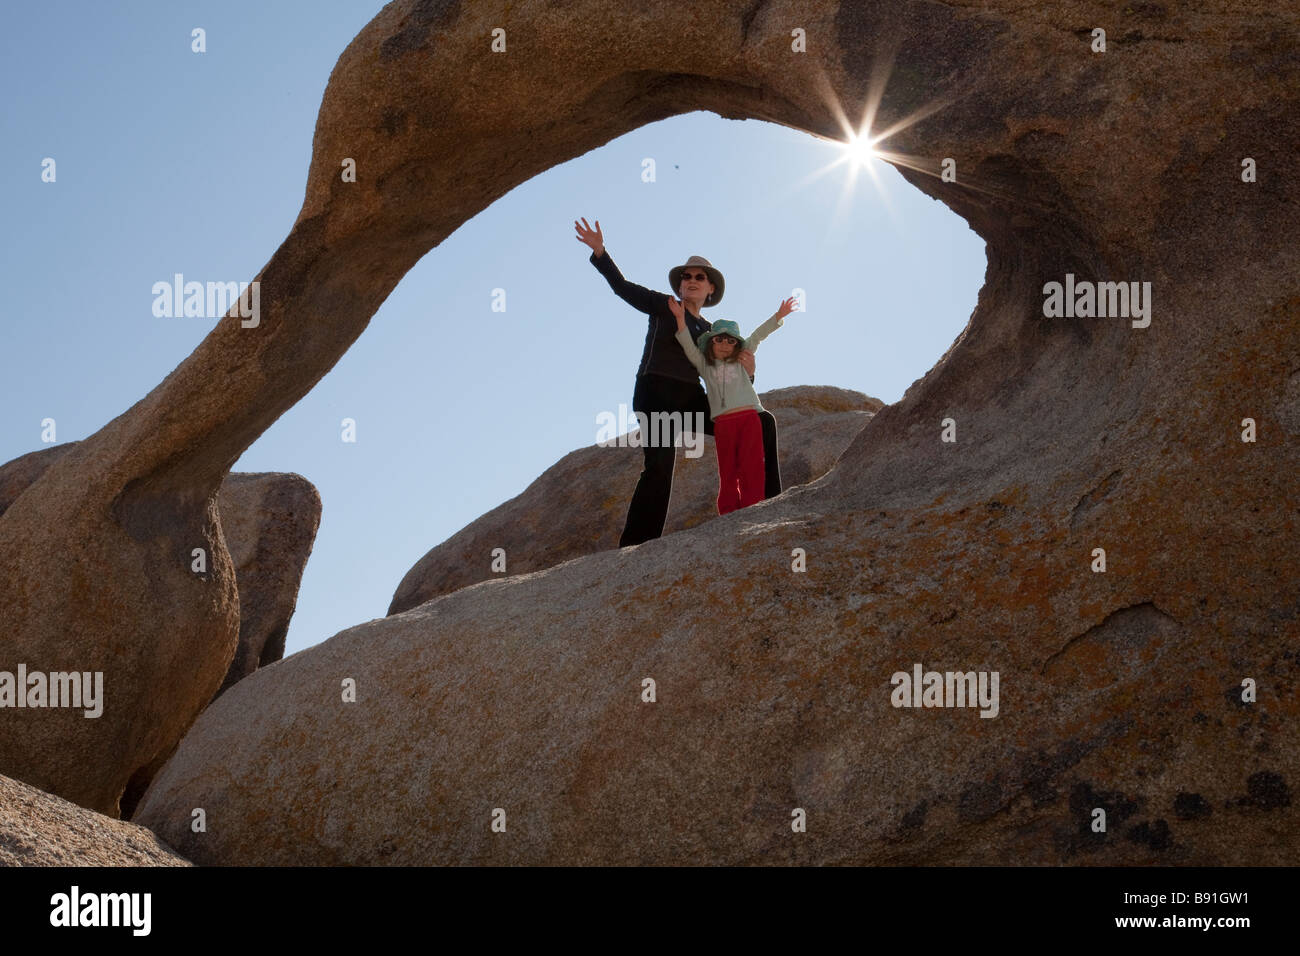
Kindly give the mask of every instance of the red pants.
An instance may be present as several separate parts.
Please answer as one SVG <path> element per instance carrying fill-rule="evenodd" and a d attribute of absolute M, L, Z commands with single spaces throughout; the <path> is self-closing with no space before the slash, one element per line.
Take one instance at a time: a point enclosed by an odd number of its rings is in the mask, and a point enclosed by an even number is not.
<path fill-rule="evenodd" d="M 727 414 L 714 420 L 714 433 L 720 480 L 717 504 L 719 514 L 726 514 L 764 500 L 765 488 L 765 466 L 762 427 L 756 410 L 749 409 Z"/>

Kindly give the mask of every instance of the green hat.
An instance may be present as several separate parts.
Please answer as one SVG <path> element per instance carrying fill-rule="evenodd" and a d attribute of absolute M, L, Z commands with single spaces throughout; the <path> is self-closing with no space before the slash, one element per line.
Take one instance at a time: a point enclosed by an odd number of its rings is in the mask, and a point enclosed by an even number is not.
<path fill-rule="evenodd" d="M 708 345 L 712 338 L 721 334 L 729 335 L 737 340 L 736 352 L 745 349 L 745 340 L 737 323 L 731 320 L 718 320 L 712 324 L 710 330 L 700 335 L 697 341 L 697 347 L 707 358 L 709 354 Z"/>
<path fill-rule="evenodd" d="M 704 270 L 710 281 L 715 287 L 714 293 L 707 297 L 701 305 L 710 306 L 718 304 L 723 296 L 725 284 L 722 274 L 705 259 L 699 256 L 691 256 L 685 264 L 672 268 L 669 273 L 669 283 L 675 297 L 679 294 L 682 271 L 689 269 L 700 268 Z"/>

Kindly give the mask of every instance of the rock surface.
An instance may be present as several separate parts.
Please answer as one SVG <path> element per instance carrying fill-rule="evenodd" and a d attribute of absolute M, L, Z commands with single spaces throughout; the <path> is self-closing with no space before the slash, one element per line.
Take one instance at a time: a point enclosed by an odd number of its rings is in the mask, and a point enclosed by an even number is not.
<path fill-rule="evenodd" d="M 220 690 L 224 690 L 259 667 L 282 659 L 288 626 L 296 605 L 299 585 L 319 526 L 322 506 L 318 490 L 302 475 L 277 473 L 229 473 L 221 486 L 218 502 L 227 544 L 236 570 L 240 609 L 239 644 Z M 0 466 L 0 514 L 51 465 L 78 444 L 70 442 L 26 454 Z"/>
<path fill-rule="evenodd" d="M 296 604 L 298 588 L 321 517 L 321 500 L 314 486 L 300 475 L 271 473 L 232 473 L 227 475 L 218 493 L 218 509 L 237 578 L 240 625 L 238 645 L 220 690 L 227 688 L 259 666 L 278 660 L 283 656 L 285 635 Z M 79 442 L 68 442 L 30 453 L 0 466 L 0 516 L 55 463 L 73 451 Z M 171 751 L 170 745 L 146 765 L 133 770 L 122 797 L 122 814 L 127 817 L 159 766 Z M 115 696 L 124 688 L 108 686 Z"/>
<path fill-rule="evenodd" d="M 288 627 L 295 608 L 299 587 L 320 523 L 322 504 L 318 490 L 302 475 L 274 473 L 230 473 L 221 485 L 218 501 L 226 541 L 235 568 L 240 607 L 240 639 L 220 691 L 224 691 L 258 668 L 282 659 Z"/>
<path fill-rule="evenodd" d="M 66 442 L 31 452 L 0 465 L 0 516 L 4 513 L 18 496 L 30 486 L 54 463 L 76 447 L 78 442 Z"/>
<path fill-rule="evenodd" d="M 574 451 L 546 471 L 521 494 L 489 512 L 428 552 L 403 578 L 389 607 L 390 615 L 410 609 L 434 597 L 499 575 L 492 572 L 492 553 L 497 547 L 505 550 L 507 575 L 541 570 L 582 555 L 617 548 L 628 505 L 643 463 L 643 451 L 634 447 L 599 447 L 595 445 Z M 821 478 L 883 403 L 858 392 L 841 388 L 800 386 L 764 392 L 759 398 L 778 422 L 778 448 L 784 490 Z M 706 436 L 700 457 L 690 458 L 679 449 L 665 534 L 692 527 L 717 517 L 718 475 L 713 439 Z"/>
<path fill-rule="evenodd" d="M 301 475 L 274 473 L 228 473 L 217 498 L 226 541 L 235 569 L 240 606 L 240 639 L 218 695 L 258 668 L 282 659 L 288 627 L 295 608 L 300 583 L 319 525 L 323 506 L 317 489 Z M 153 777 L 171 754 L 173 747 L 133 774 L 120 800 L 121 817 L 129 820 Z"/>
<path fill-rule="evenodd" d="M 190 866 L 189 862 L 175 853 L 146 828 L 106 817 L 7 777 L 0 775 L 0 866 Z"/>
<path fill-rule="evenodd" d="M 92 802 L 112 797 L 114 783 L 83 768 L 127 765 L 162 748 L 219 685 L 237 639 L 235 584 L 214 501 L 223 476 L 245 447 L 335 364 L 403 274 L 453 230 L 520 182 L 646 123 L 697 108 L 838 137 L 880 95 L 873 126 L 909 182 L 959 213 L 987 243 L 990 267 L 969 327 L 928 374 L 870 422 L 826 477 L 773 500 L 641 546 L 462 589 L 395 616 L 359 625 L 240 681 L 202 715 L 146 795 L 139 817 L 197 861 L 226 863 L 643 862 L 1283 864 L 1297 855 L 1297 602 L 1300 328 L 1300 184 L 1290 172 L 1300 131 L 1300 76 L 1295 20 L 1267 5 L 1059 2 L 746 4 L 701 0 L 689 8 L 656 0 L 615 16 L 608 0 L 517 4 L 505 13 L 447 0 L 399 0 L 383 8 L 342 54 L 322 99 L 304 205 L 291 233 L 260 274 L 262 315 L 256 330 L 227 319 L 157 389 L 53 466 L 0 519 L 0 601 L 17 655 L 113 666 L 138 693 L 127 720 L 33 725 L 0 737 L 0 769 L 17 763 Z M 892 707 L 892 674 L 924 668 L 1000 673 L 1000 713 Z M 1153 320 L 1043 317 L 1045 283 L 1081 280 L 1152 282 Z M 202 543 L 215 557 L 207 581 L 191 576 L 183 556 Z M 204 841 L 187 832 L 191 807 L 210 812 Z M 510 53 L 490 53 L 491 30 L 505 22 Z M 365 171 L 355 184 L 340 180 L 341 157 Z M 1096 25 L 1109 26 L 1106 53 L 1090 49 Z M 791 572 L 792 549 L 806 549 L 807 572 Z M 795 808 L 808 812 L 807 833 L 790 832 Z M 1108 811 L 1107 832 L 1089 829 L 1096 808 Z M 792 29 L 806 32 L 807 53 L 791 51 Z M 339 696 L 345 678 L 358 684 L 355 704 Z M 952 157 L 957 181 L 934 175 Z"/>

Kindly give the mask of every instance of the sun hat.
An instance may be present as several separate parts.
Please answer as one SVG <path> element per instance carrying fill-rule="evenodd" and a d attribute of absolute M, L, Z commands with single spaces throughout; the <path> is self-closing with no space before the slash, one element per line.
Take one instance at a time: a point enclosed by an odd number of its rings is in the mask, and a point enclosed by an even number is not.
<path fill-rule="evenodd" d="M 738 324 L 731 320 L 718 320 L 712 324 L 710 330 L 701 334 L 697 341 L 697 347 L 704 356 L 709 356 L 708 346 L 713 337 L 724 334 L 728 335 L 737 340 L 736 351 L 737 353 L 745 348 L 745 341 L 740 332 Z"/>
<path fill-rule="evenodd" d="M 686 263 L 670 269 L 669 276 L 670 286 L 675 297 L 679 292 L 682 272 L 687 269 L 696 268 L 703 268 L 708 276 L 715 289 L 714 293 L 706 298 L 703 305 L 708 306 L 716 305 L 723 296 L 725 282 L 721 273 L 709 263 L 708 259 L 698 256 L 691 256 Z"/>

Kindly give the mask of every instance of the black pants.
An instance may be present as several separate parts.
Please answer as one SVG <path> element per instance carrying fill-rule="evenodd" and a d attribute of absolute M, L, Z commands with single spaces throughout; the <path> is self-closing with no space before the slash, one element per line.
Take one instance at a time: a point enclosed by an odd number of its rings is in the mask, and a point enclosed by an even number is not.
<path fill-rule="evenodd" d="M 644 467 L 633 495 L 620 541 L 620 548 L 661 537 L 669 507 L 676 456 L 675 443 L 679 431 L 674 423 L 672 430 L 673 442 L 666 447 L 643 447 Z M 687 429 L 694 425 L 694 412 L 702 413 L 705 434 L 713 436 L 713 423 L 710 417 L 707 396 L 702 386 L 655 374 L 638 376 L 633 399 L 633 410 L 650 416 L 655 412 L 682 413 Z M 777 431 L 775 419 L 769 411 L 759 412 L 763 432 L 765 463 L 765 498 L 772 498 L 782 493 L 777 450 Z M 656 431 L 651 420 L 651 434 Z"/>

